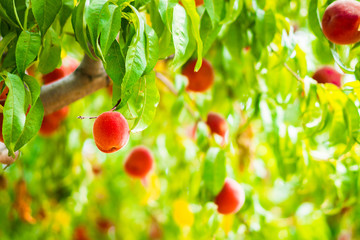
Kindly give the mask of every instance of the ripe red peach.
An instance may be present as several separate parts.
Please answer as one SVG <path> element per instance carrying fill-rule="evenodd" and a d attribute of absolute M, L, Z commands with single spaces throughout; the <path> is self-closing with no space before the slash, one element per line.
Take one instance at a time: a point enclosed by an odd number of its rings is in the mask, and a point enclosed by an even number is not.
<path fill-rule="evenodd" d="M 66 106 L 61 109 L 51 114 L 44 116 L 42 124 L 40 129 L 39 132 L 42 136 L 49 136 L 56 132 L 60 126 L 62 121 L 65 119 L 68 114 L 69 110 L 69 108 L 70 107 Z"/>
<path fill-rule="evenodd" d="M 7 86 L 5 86 L 5 87 L 1 93 L 0 96 L 0 100 L 5 100 L 7 96 L 9 90 Z M 4 82 L 3 80 L 0 84 L 0 91 L 2 90 L 4 83 Z"/>
<path fill-rule="evenodd" d="M 128 123 L 127 122 L 123 115 L 118 112 L 108 111 L 110 112 L 105 112 L 98 116 L 95 121 L 93 127 L 93 134 L 96 145 L 100 151 L 107 153 L 111 153 L 117 151 L 126 145 L 128 141 L 130 132 Z"/>
<path fill-rule="evenodd" d="M 106 234 L 108 233 L 110 229 L 114 227 L 114 224 L 109 220 L 105 218 L 99 218 L 96 220 L 96 224 L 98 229 L 101 233 Z"/>
<path fill-rule="evenodd" d="M 206 124 L 209 126 L 211 133 L 216 134 L 217 134 L 223 138 L 225 142 L 226 138 L 227 140 L 229 130 L 228 125 L 225 119 L 220 115 L 216 113 L 210 112 L 207 117 L 207 119 Z"/>
<path fill-rule="evenodd" d="M 145 178 L 148 173 L 152 170 L 154 163 L 154 158 L 150 150 L 143 146 L 139 146 L 139 147 L 134 148 L 128 156 L 125 162 L 124 168 L 125 168 L 126 173 L 135 178 L 141 178 L 139 179 Z"/>
<path fill-rule="evenodd" d="M 215 203 L 218 207 L 217 211 L 222 214 L 231 214 L 236 212 L 240 210 L 240 209 L 243 205 L 245 201 L 245 193 L 241 185 L 236 181 L 230 178 L 226 178 L 224 185 L 222 189 L 215 199 Z"/>
<path fill-rule="evenodd" d="M 89 238 L 87 230 L 84 225 L 83 227 L 81 224 L 81 226 L 77 226 L 74 231 L 72 240 L 90 240 L 90 236 Z"/>
<path fill-rule="evenodd" d="M 195 0 L 195 3 L 196 7 L 200 6 L 204 4 L 204 0 Z M 183 6 L 182 2 L 180 1 L 179 0 L 179 4 Z"/>
<path fill-rule="evenodd" d="M 43 80 L 44 84 L 49 84 L 54 82 L 70 74 L 75 71 L 79 64 L 76 60 L 69 58 L 65 58 L 64 60 L 63 58 L 63 63 L 60 68 L 58 68 L 47 74 L 43 75 Z"/>
<path fill-rule="evenodd" d="M 319 83 L 331 83 L 339 87 L 340 89 L 341 85 L 341 82 L 342 74 L 341 74 L 334 69 L 330 67 L 322 67 L 315 72 L 312 78 L 314 79 Z"/>
<path fill-rule="evenodd" d="M 186 76 L 188 79 L 188 84 L 186 88 L 187 91 L 200 92 L 204 92 L 209 89 L 213 85 L 214 81 L 214 72 L 211 63 L 204 59 L 203 59 L 201 68 L 200 68 L 198 72 L 195 72 L 194 70 L 196 63 L 197 59 L 193 60 L 190 60 L 185 66 L 182 71 L 182 74 Z"/>
<path fill-rule="evenodd" d="M 332 42 L 338 44 L 352 44 L 360 41 L 360 33 L 359 29 L 360 19 L 360 2 L 353 0 L 338 0 L 329 5 L 326 9 L 323 16 L 322 21 L 322 29 L 325 36 Z"/>

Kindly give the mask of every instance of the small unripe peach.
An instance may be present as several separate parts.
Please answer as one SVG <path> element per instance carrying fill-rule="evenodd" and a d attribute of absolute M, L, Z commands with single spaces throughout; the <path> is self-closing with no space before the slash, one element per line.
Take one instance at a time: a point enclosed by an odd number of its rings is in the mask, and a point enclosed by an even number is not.
<path fill-rule="evenodd" d="M 322 67 L 315 72 L 312 78 L 316 80 L 319 83 L 331 83 L 339 87 L 341 87 L 341 79 L 342 75 L 334 69 L 330 67 Z"/>
<path fill-rule="evenodd" d="M 204 59 L 203 59 L 201 68 L 200 68 L 198 72 L 195 72 L 194 70 L 196 63 L 197 60 L 190 60 L 185 66 L 182 71 L 182 74 L 186 76 L 188 79 L 188 84 L 186 88 L 186 90 L 196 92 L 204 92 L 210 88 L 213 84 L 214 80 L 214 72 L 211 63 Z"/>
<path fill-rule="evenodd" d="M 360 39 L 360 33 L 359 29 L 360 19 L 360 3 L 354 0 L 338 0 L 329 5 L 326 9 L 323 16 L 322 21 L 322 29 L 325 36 L 332 42 L 338 44 L 352 44 L 358 42 Z"/>
<path fill-rule="evenodd" d="M 212 134 L 213 133 L 217 134 L 225 139 L 227 138 L 229 129 L 228 130 L 228 125 L 225 119 L 220 115 L 216 113 L 210 112 L 207 117 L 207 119 L 206 123 L 209 127 Z"/>
<path fill-rule="evenodd" d="M 15 154 L 15 157 L 12 157 L 8 155 L 8 151 L 5 145 L 6 144 L 0 143 L 0 164 L 4 164 L 9 165 L 15 162 L 15 161 L 19 156 L 19 151 L 17 151 L 13 154 Z"/>
<path fill-rule="evenodd" d="M 225 183 L 222 189 L 215 199 L 215 203 L 218 207 L 218 212 L 222 214 L 231 214 L 236 212 L 240 210 L 240 209 L 243 205 L 245 201 L 245 193 L 242 187 L 239 183 L 234 180 L 230 178 L 226 178 Z"/>
<path fill-rule="evenodd" d="M 150 172 L 153 167 L 154 163 L 154 159 L 152 154 L 150 150 L 143 146 L 140 146 L 133 149 L 126 159 L 124 167 L 126 172 L 127 173 L 131 176 L 137 178 L 145 178 L 148 173 Z"/>
<path fill-rule="evenodd" d="M 118 112 L 114 112 L 110 111 L 111 112 L 105 112 L 98 116 L 94 122 L 93 131 L 94 140 L 96 145 L 100 151 L 107 153 L 111 153 L 117 151 L 126 145 L 128 141 L 130 132 L 128 123 L 127 122 L 123 115 Z"/>

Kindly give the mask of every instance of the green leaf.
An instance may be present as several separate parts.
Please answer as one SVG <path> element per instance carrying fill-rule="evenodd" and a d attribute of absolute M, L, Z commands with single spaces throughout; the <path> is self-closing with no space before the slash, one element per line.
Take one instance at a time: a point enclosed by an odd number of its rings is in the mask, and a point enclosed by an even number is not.
<path fill-rule="evenodd" d="M 133 93 L 133 88 L 134 84 L 138 81 L 144 72 L 147 66 L 145 48 L 144 23 L 141 17 L 137 11 L 134 7 L 130 6 L 136 14 L 134 19 L 137 23 L 136 28 L 136 35 L 134 35 L 130 45 L 127 52 L 125 63 L 125 74 L 123 80 L 121 84 L 121 102 L 118 108 L 120 108 L 124 106 Z"/>
<path fill-rule="evenodd" d="M 72 15 L 72 24 L 74 31 L 76 39 L 79 43 L 80 45 L 89 57 L 95 59 L 88 46 L 88 40 L 86 30 L 86 23 L 84 13 L 86 0 L 80 0 L 78 4 L 74 9 Z"/>
<path fill-rule="evenodd" d="M 320 23 L 320 19 L 318 11 L 318 0 L 311 0 L 309 4 L 308 13 L 308 15 L 309 27 L 316 37 L 322 40 L 324 39 L 324 35 L 323 35 Z"/>
<path fill-rule="evenodd" d="M 173 17 L 173 9 L 176 5 L 178 2 L 178 0 L 158 0 L 158 10 L 160 14 L 162 20 L 165 25 L 170 32 L 171 30 L 172 23 Z"/>
<path fill-rule="evenodd" d="M 266 11 L 259 9 L 256 13 L 257 19 L 256 17 L 255 29 L 256 33 L 259 38 L 259 39 L 263 46 L 265 46 L 269 45 L 272 41 L 275 35 L 276 31 L 276 21 L 274 13 L 270 10 Z"/>
<path fill-rule="evenodd" d="M 226 15 L 225 19 L 221 21 L 221 24 L 230 23 L 234 22 L 240 14 L 243 8 L 244 3 L 243 0 L 230 0 L 226 10 Z"/>
<path fill-rule="evenodd" d="M 56 32 L 51 28 L 47 31 L 47 32 L 45 36 L 44 45 L 40 54 L 39 61 L 38 69 L 41 73 L 46 74 L 52 72 L 58 65 L 61 60 L 61 45 L 60 40 Z"/>
<path fill-rule="evenodd" d="M 172 24 L 172 28 L 173 34 L 172 34 L 174 46 L 175 48 L 175 55 L 172 63 L 174 67 L 174 69 L 178 69 L 187 59 L 184 59 L 186 55 L 186 49 L 188 45 L 189 41 L 189 36 L 190 32 L 189 27 L 189 21 L 186 12 L 182 6 L 178 5 L 174 7 L 174 12 Z"/>
<path fill-rule="evenodd" d="M 211 20 L 209 15 L 206 11 L 201 18 L 200 35 L 203 43 L 204 49 L 204 53 L 205 55 L 210 48 L 215 40 L 217 36 L 220 31 L 221 27 L 222 26 L 217 23 L 216 22 L 213 26 L 211 23 Z"/>
<path fill-rule="evenodd" d="M 12 26 L 15 27 L 19 28 L 17 27 L 19 27 L 16 22 L 15 20 L 14 22 L 8 14 L 4 6 L 5 6 L 8 4 L 4 2 L 5 3 L 0 2 L 0 18 L 4 20 Z"/>
<path fill-rule="evenodd" d="M 41 38 L 39 34 L 26 31 L 23 31 L 20 35 L 18 40 L 17 42 L 15 55 L 16 57 L 16 63 L 20 76 L 23 76 L 26 69 L 29 65 L 31 63 L 32 63 L 37 56 L 41 45 Z"/>
<path fill-rule="evenodd" d="M 200 18 L 196 10 L 195 1 L 191 0 L 182 0 L 182 2 L 191 20 L 192 31 L 197 43 L 197 62 L 195 66 L 195 71 L 197 71 L 200 69 L 202 62 L 203 48 L 203 44 L 200 35 Z"/>
<path fill-rule="evenodd" d="M 25 122 L 25 111 L 24 107 L 25 103 L 25 91 L 24 84 L 20 78 L 16 75 L 8 73 L 6 78 L 5 83 L 9 90 L 5 103 L 3 111 L 4 115 L 3 129 L 3 133 L 4 141 L 9 151 L 9 155 L 14 155 L 15 145 L 21 134 L 24 128 Z"/>
<path fill-rule="evenodd" d="M 22 30 L 23 28 L 18 15 L 18 11 L 17 7 L 15 3 L 15 0 L 2 0 L 0 4 L 0 16 L 4 18 L 10 24 L 16 27 L 20 27 Z M 21 3 L 17 2 L 18 5 L 21 5 L 19 4 Z"/>
<path fill-rule="evenodd" d="M 156 85 L 155 76 L 155 72 L 153 71 L 148 74 L 143 76 L 140 81 L 140 88 L 137 94 L 137 100 L 138 106 L 137 108 L 138 112 L 138 116 L 135 121 L 132 127 L 132 132 L 138 132 L 142 131 L 148 127 L 151 123 L 155 115 L 157 106 L 160 100 L 160 96 Z"/>
<path fill-rule="evenodd" d="M 122 80 L 125 74 L 125 60 L 120 48 L 119 43 L 115 40 L 112 44 L 105 58 L 106 60 L 105 70 L 112 80 L 113 82 L 113 105 L 115 105 L 120 98 L 121 91 L 120 93 L 120 91 Z"/>
<path fill-rule="evenodd" d="M 56 0 L 31 0 L 32 8 L 33 13 L 36 20 L 40 29 L 40 30 L 43 37 L 50 26 L 51 26 L 55 19 L 62 6 L 62 1 Z"/>
<path fill-rule="evenodd" d="M 85 7 L 85 17 L 87 28 L 89 32 L 91 42 L 94 50 L 98 57 L 104 60 L 103 57 L 98 40 L 100 33 L 98 29 L 101 15 L 103 15 L 104 12 L 108 11 L 108 7 L 109 3 L 105 0 L 99 0 L 95 1 L 91 1 L 89 5 Z"/>
<path fill-rule="evenodd" d="M 24 128 L 14 148 L 14 151 L 18 150 L 33 138 L 37 134 L 41 127 L 42 121 L 44 114 L 44 110 L 43 105 L 40 98 L 39 99 L 40 93 L 40 87 L 36 79 L 30 76 L 24 75 L 24 80 L 30 92 L 31 98 L 31 106 L 29 112 L 27 113 Z"/>
<path fill-rule="evenodd" d="M 205 157 L 203 169 L 203 177 L 204 183 L 207 189 L 209 190 L 215 195 L 219 193 L 223 187 L 226 176 L 226 156 L 224 150 L 222 150 L 218 148 L 210 148 L 207 153 Z"/>
<path fill-rule="evenodd" d="M 117 35 L 120 30 L 121 26 L 121 8 L 116 6 L 117 5 L 110 4 L 106 10 L 102 12 L 98 29 L 100 34 L 100 43 L 101 49 L 104 55 L 106 55 L 112 43 L 116 38 Z"/>
<path fill-rule="evenodd" d="M 68 19 L 71 15 L 72 12 L 74 8 L 74 1 L 72 0 L 62 0 L 62 7 L 60 11 L 58 17 L 59 15 L 59 20 L 61 28 L 62 29 L 66 23 Z"/>
<path fill-rule="evenodd" d="M 358 61 L 355 67 L 355 69 L 354 73 L 357 80 L 360 80 L 360 61 Z"/>
<path fill-rule="evenodd" d="M 16 38 L 16 32 L 9 32 L 0 42 L 0 56 L 3 56 L 3 54 L 6 48 L 12 40 Z"/>
<path fill-rule="evenodd" d="M 215 24 L 219 23 L 222 19 L 225 1 L 221 0 L 204 0 L 204 3 L 206 11 L 209 15 L 212 23 L 212 26 L 215 26 Z M 235 6 L 230 6 L 233 7 L 237 7 Z M 241 9 L 240 10 L 241 12 Z"/>
<path fill-rule="evenodd" d="M 336 49 L 336 45 L 334 44 L 330 44 L 332 45 L 330 49 L 333 57 L 335 61 L 345 73 L 353 74 L 354 72 L 354 71 L 351 67 L 347 67 L 342 61 L 339 54 L 338 53 Z"/>
<path fill-rule="evenodd" d="M 145 31 L 146 51 L 146 60 L 147 64 L 146 68 L 144 72 L 144 75 L 150 73 L 154 68 L 158 60 L 159 54 L 159 41 L 155 31 L 149 26 L 145 24 Z"/>

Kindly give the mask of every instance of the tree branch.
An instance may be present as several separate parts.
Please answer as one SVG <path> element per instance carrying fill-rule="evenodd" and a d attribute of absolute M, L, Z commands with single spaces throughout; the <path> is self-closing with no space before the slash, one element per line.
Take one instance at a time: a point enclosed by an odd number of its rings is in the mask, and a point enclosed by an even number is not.
<path fill-rule="evenodd" d="M 40 97 L 44 105 L 45 115 L 50 114 L 88 95 L 93 93 L 98 90 L 105 87 L 109 86 L 110 80 L 103 67 L 101 61 L 96 61 L 85 55 L 79 67 L 71 74 L 59 80 L 47 85 L 43 85 L 41 88 L 41 93 Z"/>

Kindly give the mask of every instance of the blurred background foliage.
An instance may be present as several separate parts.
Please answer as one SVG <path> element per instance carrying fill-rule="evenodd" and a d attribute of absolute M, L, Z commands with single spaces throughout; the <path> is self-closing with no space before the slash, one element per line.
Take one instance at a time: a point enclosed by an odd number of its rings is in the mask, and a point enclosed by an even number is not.
<path fill-rule="evenodd" d="M 105 154 L 96 149 L 92 135 L 93 119 L 78 120 L 77 116 L 95 116 L 112 108 L 112 100 L 108 90 L 104 89 L 70 105 L 70 113 L 56 134 L 50 137 L 37 136 L 22 149 L 20 159 L 0 174 L 0 239 L 253 239 L 360 239 L 359 206 L 359 115 L 360 83 L 355 81 L 358 50 L 357 46 L 332 46 L 315 30 L 318 25 L 317 10 L 321 16 L 330 1 L 298 0 L 242 0 L 216 1 L 215 11 L 219 10 L 219 20 L 213 22 L 206 4 L 197 8 L 201 21 L 200 33 L 204 48 L 204 57 L 212 63 L 217 78 L 211 90 L 203 94 L 188 93 L 184 90 L 186 79 L 170 57 L 175 52 L 156 11 L 156 1 L 137 1 L 133 3 L 160 37 L 160 58 L 154 70 L 170 78 L 178 92 L 177 97 L 158 80 L 160 100 L 153 123 L 144 131 L 131 134 L 129 143 L 117 153 Z M 226 174 L 241 183 L 246 193 L 245 206 L 235 215 L 221 215 L 217 213 L 213 193 L 204 187 L 203 170 L 205 155 L 215 147 L 226 156 Z M 144 145 L 151 149 L 156 159 L 156 167 L 145 183 L 132 179 L 123 171 L 123 163 L 130 150 L 137 145 Z M 222 114 L 230 126 L 229 142 L 223 147 L 217 139 L 209 136 L 209 131 L 203 120 L 210 111 Z M 347 73 L 343 78 L 344 84 L 341 89 L 329 84 L 319 85 L 311 77 L 313 72 L 322 65 L 335 66 Z M 61 40 L 62 58 L 66 55 L 80 60 L 84 52 L 71 34 L 64 34 Z M 73 32 L 70 19 L 65 23 L 64 32 Z M 196 56 L 194 43 L 189 43 L 188 48 L 194 46 L 188 57 Z M 239 13 L 231 6 L 236 3 L 241 7 Z M 191 133 L 196 123 L 197 127 L 195 137 Z"/>

